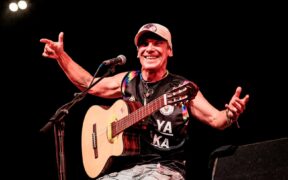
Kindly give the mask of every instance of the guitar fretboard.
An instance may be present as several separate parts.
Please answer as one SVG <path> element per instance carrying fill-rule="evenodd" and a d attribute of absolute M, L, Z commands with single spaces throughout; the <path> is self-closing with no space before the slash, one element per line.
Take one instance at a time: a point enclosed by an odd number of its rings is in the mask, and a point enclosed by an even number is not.
<path fill-rule="evenodd" d="M 162 107 L 165 106 L 165 99 L 164 95 L 162 95 L 149 103 L 132 112 L 132 113 L 125 117 L 117 121 L 112 122 L 112 137 L 114 137 L 118 135 L 118 134 L 122 132 L 127 128 L 134 124 L 143 119 Z"/>

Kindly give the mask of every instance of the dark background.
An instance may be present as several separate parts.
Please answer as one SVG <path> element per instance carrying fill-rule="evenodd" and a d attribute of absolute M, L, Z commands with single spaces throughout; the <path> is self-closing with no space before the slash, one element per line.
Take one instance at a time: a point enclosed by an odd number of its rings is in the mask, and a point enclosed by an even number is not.
<path fill-rule="evenodd" d="M 123 66 L 116 67 L 116 72 L 140 68 L 136 55 L 136 48 L 133 41 L 136 33 L 142 25 L 151 22 L 156 22 L 167 26 L 172 34 L 174 56 L 169 62 L 170 72 L 182 75 L 198 84 L 202 92 L 215 107 L 222 109 L 230 99 L 238 85 L 242 86 L 244 94 L 250 94 L 250 99 L 245 112 L 239 119 L 240 129 L 233 126 L 223 131 L 218 131 L 194 121 L 191 131 L 192 137 L 187 153 L 189 172 L 191 176 L 198 176 L 206 172 L 209 154 L 216 148 L 227 144 L 240 145 L 280 138 L 287 136 L 286 113 L 280 104 L 285 103 L 285 68 L 280 62 L 287 60 L 287 56 L 281 56 L 283 38 L 282 33 L 284 24 L 279 20 L 282 16 L 282 12 L 267 4 L 199 4 L 167 3 L 159 5 L 149 1 L 126 5 L 113 2 L 92 2 L 77 2 L 49 0 L 36 0 L 28 2 L 31 10 L 20 13 L 24 17 L 10 13 L 5 10 L 8 1 L 1 1 L 1 29 L 0 40 L 1 44 L 2 110 L 3 117 L 2 132 L 3 155 L 5 170 L 9 176 L 33 179 L 57 179 L 57 172 L 53 129 L 45 133 L 38 132 L 48 121 L 60 106 L 72 100 L 74 92 L 80 92 L 69 81 L 59 67 L 56 61 L 41 56 L 45 44 L 39 42 L 40 38 L 48 38 L 57 41 L 59 32 L 64 31 L 64 43 L 65 49 L 74 60 L 93 74 L 102 61 L 123 54 L 127 57 L 127 63 Z M 84 171 L 81 158 L 81 129 L 84 115 L 90 106 L 96 104 L 112 105 L 113 101 L 102 99 L 88 95 L 84 100 L 76 104 L 65 118 L 65 150 L 68 179 L 88 179 Z"/>

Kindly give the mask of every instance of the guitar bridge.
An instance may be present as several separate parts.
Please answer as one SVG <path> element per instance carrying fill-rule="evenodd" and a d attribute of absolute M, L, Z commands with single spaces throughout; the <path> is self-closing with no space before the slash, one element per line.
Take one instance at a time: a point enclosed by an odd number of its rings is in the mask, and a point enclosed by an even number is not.
<path fill-rule="evenodd" d="M 93 124 L 93 128 L 92 139 L 92 144 L 93 146 L 95 159 L 98 158 L 97 142 L 97 135 L 96 128 L 96 124 Z"/>

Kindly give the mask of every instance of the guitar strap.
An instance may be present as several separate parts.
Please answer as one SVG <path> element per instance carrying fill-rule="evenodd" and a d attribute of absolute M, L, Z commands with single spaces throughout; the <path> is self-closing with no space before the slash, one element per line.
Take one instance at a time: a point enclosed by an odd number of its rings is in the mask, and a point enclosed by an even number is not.
<path fill-rule="evenodd" d="M 124 150 L 122 156 L 131 155 L 136 155 L 140 154 L 140 144 L 139 129 L 137 129 L 137 125 L 133 125 L 133 126 L 125 130 L 124 129 L 123 136 Z M 125 92 L 127 88 L 129 83 L 137 76 L 140 74 L 140 70 L 136 71 L 131 71 L 127 73 L 122 82 L 121 91 L 124 98 L 125 100 L 126 94 Z M 129 106 L 130 108 L 134 109 L 133 108 Z"/>
<path fill-rule="evenodd" d="M 127 73 L 122 82 L 121 91 L 122 91 L 122 95 L 125 96 L 125 91 L 130 81 L 140 74 L 140 70 L 136 71 L 131 71 Z"/>

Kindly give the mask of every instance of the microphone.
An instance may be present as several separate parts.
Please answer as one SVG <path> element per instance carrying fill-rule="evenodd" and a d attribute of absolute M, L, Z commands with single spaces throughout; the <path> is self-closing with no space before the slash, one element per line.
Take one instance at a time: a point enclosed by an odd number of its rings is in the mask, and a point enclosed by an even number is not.
<path fill-rule="evenodd" d="M 122 65 L 126 63 L 126 57 L 123 55 L 119 55 L 115 58 L 114 58 L 106 60 L 103 61 L 102 64 L 107 65 Z"/>

